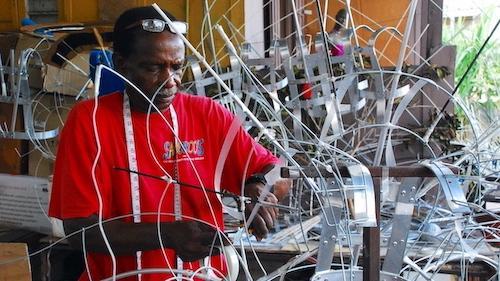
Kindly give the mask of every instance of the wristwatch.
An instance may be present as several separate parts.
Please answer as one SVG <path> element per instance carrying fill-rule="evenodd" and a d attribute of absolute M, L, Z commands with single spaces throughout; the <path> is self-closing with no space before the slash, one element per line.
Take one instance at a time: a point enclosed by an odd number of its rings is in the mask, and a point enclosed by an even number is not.
<path fill-rule="evenodd" d="M 246 179 L 245 184 L 262 183 L 263 185 L 267 185 L 267 181 L 264 174 L 257 173 L 252 175 Z"/>

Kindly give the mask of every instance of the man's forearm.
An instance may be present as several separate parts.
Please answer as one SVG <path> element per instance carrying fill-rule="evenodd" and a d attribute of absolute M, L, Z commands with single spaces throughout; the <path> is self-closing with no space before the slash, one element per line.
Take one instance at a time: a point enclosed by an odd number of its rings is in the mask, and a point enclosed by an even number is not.
<path fill-rule="evenodd" d="M 156 223 L 131 223 L 117 220 L 103 223 L 104 231 L 111 247 L 113 251 L 116 255 L 128 255 L 133 254 L 137 251 L 151 250 L 160 248 L 160 240 L 158 236 L 158 229 Z M 109 253 L 104 241 L 103 236 L 97 223 L 98 221 L 96 216 L 87 218 L 64 220 L 64 227 L 67 234 L 80 231 L 69 239 L 71 245 L 75 248 L 82 249 L 82 228 L 87 227 L 85 230 L 85 251 L 94 252 Z M 163 234 L 162 238 L 164 247 L 172 247 L 170 242 Z M 168 227 L 165 223 L 160 223 L 164 233 Z"/>
<path fill-rule="evenodd" d="M 103 224 L 105 234 L 115 255 L 131 255 L 138 251 L 143 251 L 159 249 L 162 247 L 173 249 L 179 257 L 185 261 L 192 261 L 200 259 L 210 255 L 215 255 L 219 253 L 219 248 L 224 242 L 218 239 L 220 235 L 217 230 L 211 226 L 199 221 L 186 221 L 164 222 L 160 222 L 160 235 L 158 235 L 158 224 L 154 223 L 135 223 L 118 221 L 107 222 Z M 81 229 L 85 227 L 85 247 L 86 251 L 93 252 L 108 253 L 109 252 L 104 241 L 103 236 L 97 224 L 97 216 L 91 216 L 87 218 L 71 219 L 64 220 L 64 227 L 67 234 L 78 232 L 68 240 L 74 248 L 83 249 Z M 159 244 L 161 240 L 164 244 Z"/>

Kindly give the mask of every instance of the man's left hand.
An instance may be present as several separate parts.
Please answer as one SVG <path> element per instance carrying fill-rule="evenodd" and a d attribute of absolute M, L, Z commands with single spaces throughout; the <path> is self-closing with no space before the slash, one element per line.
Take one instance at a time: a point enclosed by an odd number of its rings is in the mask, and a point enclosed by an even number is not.
<path fill-rule="evenodd" d="M 245 196 L 250 197 L 253 202 L 246 204 L 245 211 L 245 215 L 247 219 L 248 219 L 254 209 L 258 207 L 258 210 L 250 224 L 249 228 L 253 233 L 256 237 L 258 241 L 266 237 L 269 232 L 269 230 L 273 227 L 278 215 L 278 209 L 274 207 L 259 204 L 255 203 L 261 196 L 265 191 L 265 184 L 256 182 L 258 183 L 249 183 L 245 185 Z M 273 204 L 277 204 L 278 201 L 274 194 L 268 191 L 263 199 L 260 200 Z"/>

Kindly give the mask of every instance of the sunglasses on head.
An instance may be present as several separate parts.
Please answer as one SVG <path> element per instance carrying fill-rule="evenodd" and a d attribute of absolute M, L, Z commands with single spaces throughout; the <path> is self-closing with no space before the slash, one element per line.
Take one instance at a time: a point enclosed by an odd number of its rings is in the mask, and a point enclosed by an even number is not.
<path fill-rule="evenodd" d="M 162 32 L 166 29 L 172 33 L 176 33 L 176 31 L 182 34 L 186 34 L 188 27 L 187 23 L 185 22 L 176 21 L 172 22 L 172 26 L 166 22 L 162 20 L 158 19 L 144 19 L 133 23 L 125 27 L 123 30 L 131 29 L 138 26 L 142 26 L 142 29 L 145 31 L 157 33 Z"/>

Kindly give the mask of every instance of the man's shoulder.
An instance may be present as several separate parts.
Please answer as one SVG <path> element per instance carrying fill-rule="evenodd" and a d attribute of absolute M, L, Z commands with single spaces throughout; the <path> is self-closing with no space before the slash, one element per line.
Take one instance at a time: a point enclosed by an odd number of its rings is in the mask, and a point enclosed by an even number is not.
<path fill-rule="evenodd" d="M 219 103 L 208 97 L 202 96 L 181 92 L 180 92 L 176 95 L 178 95 L 177 106 L 179 106 L 183 108 L 189 108 L 194 111 L 204 111 L 219 107 L 220 107 Z M 174 105 L 175 107 L 175 102 Z"/>
<path fill-rule="evenodd" d="M 87 114 L 91 113 L 96 105 L 100 111 L 118 112 L 116 110 L 121 108 L 122 97 L 123 93 L 117 92 L 116 93 L 110 94 L 96 98 L 98 99 L 93 98 L 85 100 L 79 102 L 74 106 L 72 110 L 73 114 Z"/>
<path fill-rule="evenodd" d="M 179 92 L 177 95 L 179 96 L 179 100 L 183 102 L 183 103 L 187 103 L 200 105 L 205 104 L 210 104 L 214 102 L 212 99 L 204 96 L 201 96 L 184 92 Z"/>

